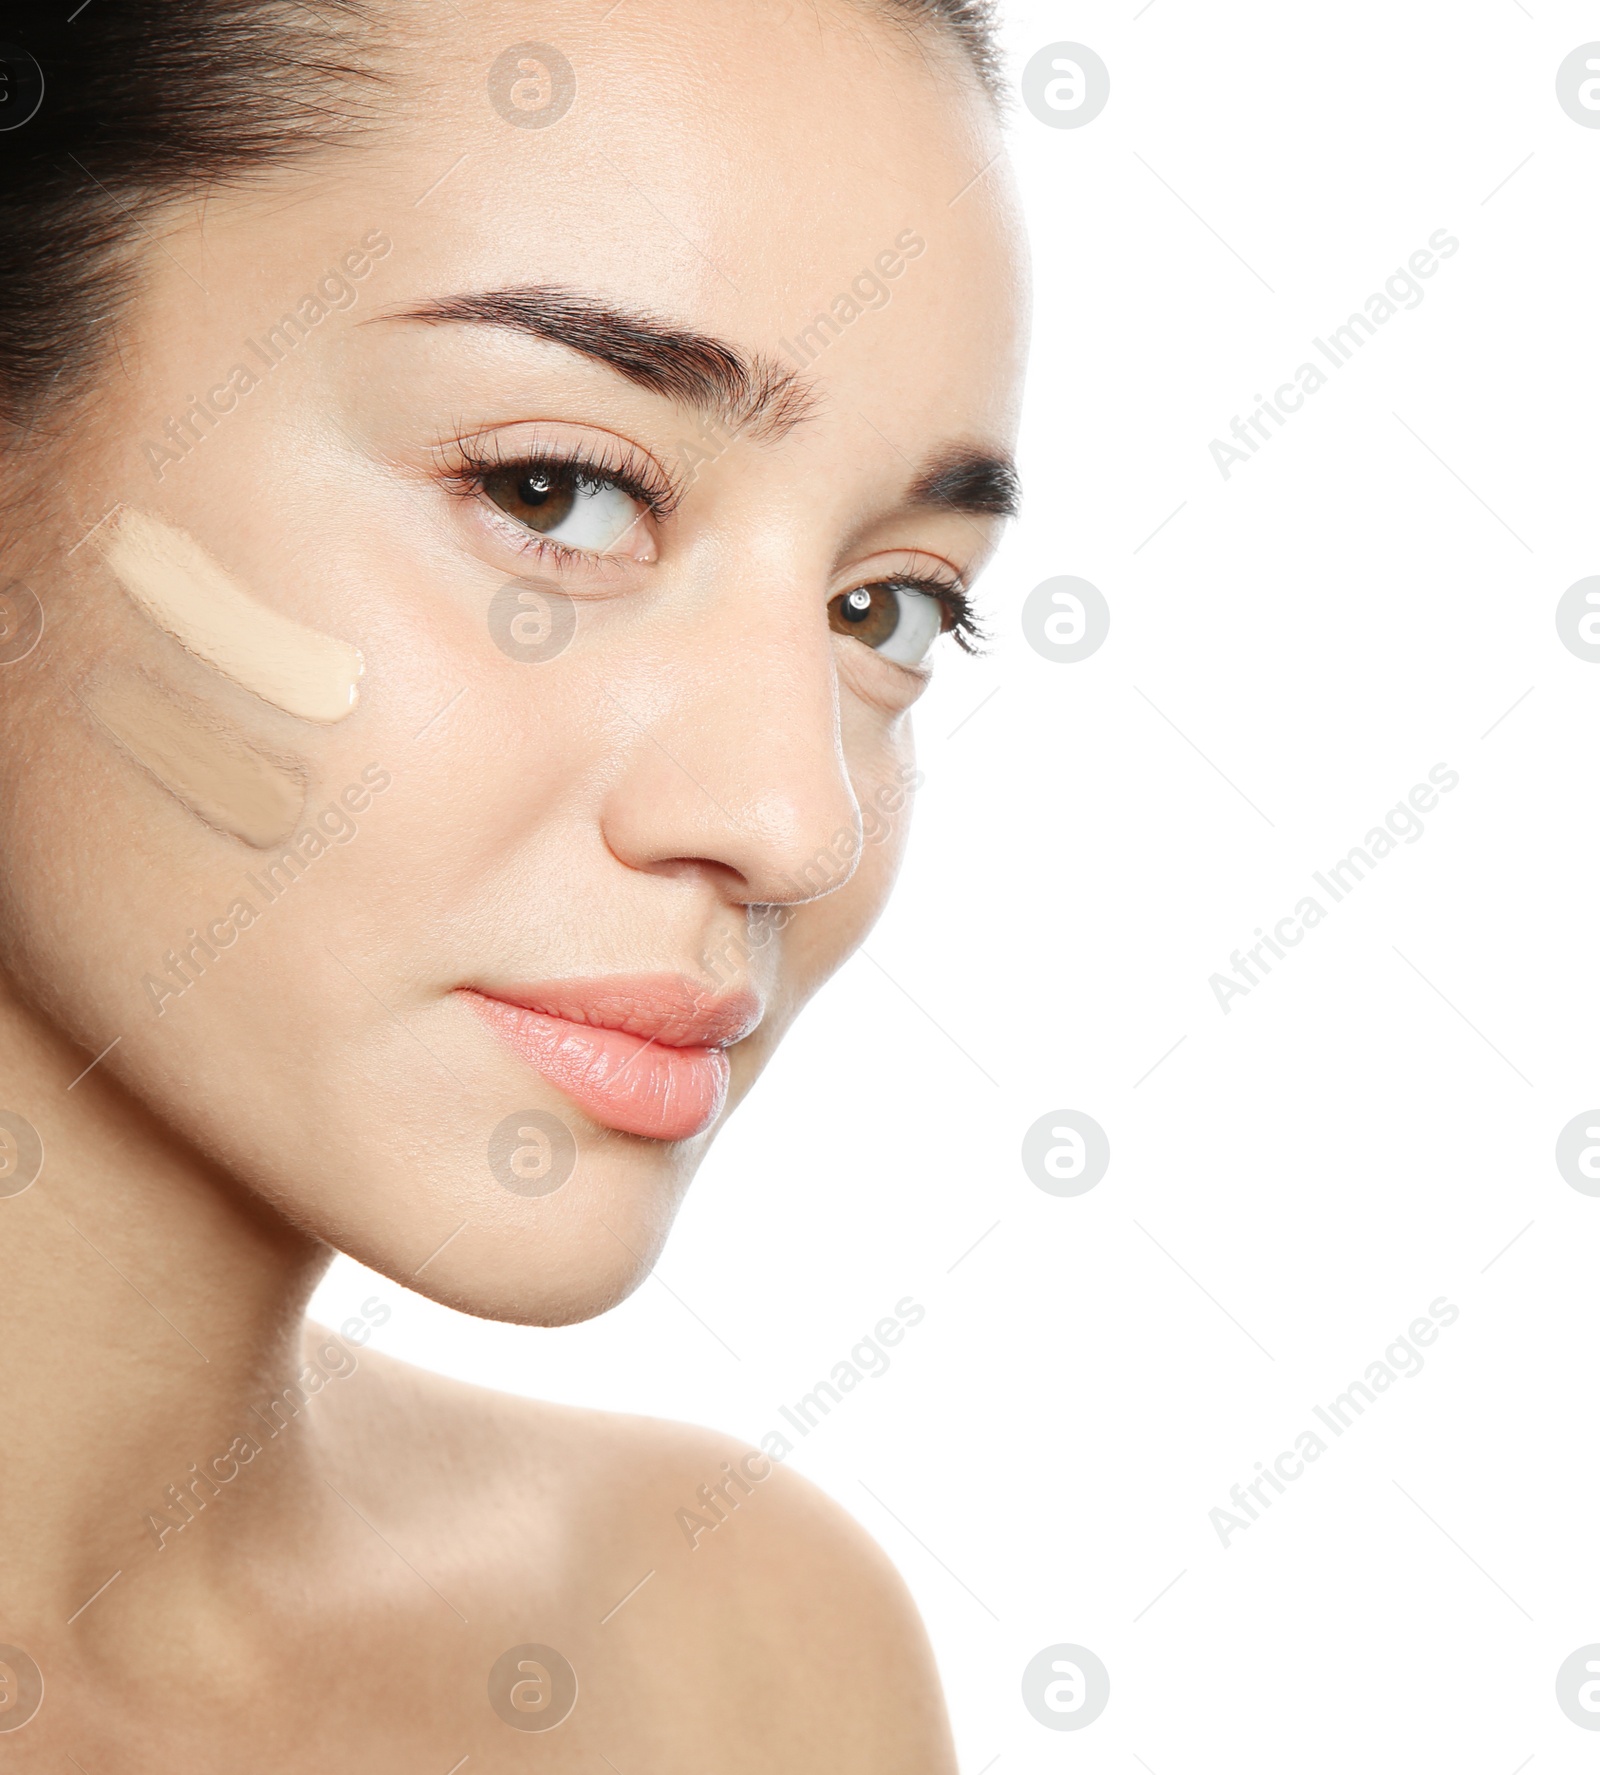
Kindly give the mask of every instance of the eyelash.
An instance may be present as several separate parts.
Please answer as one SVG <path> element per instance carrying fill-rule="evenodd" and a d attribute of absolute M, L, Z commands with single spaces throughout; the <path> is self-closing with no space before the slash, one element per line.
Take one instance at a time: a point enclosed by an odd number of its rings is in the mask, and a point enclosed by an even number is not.
<path fill-rule="evenodd" d="M 656 522 L 669 518 L 681 501 L 681 490 L 662 479 L 651 478 L 619 444 L 607 447 L 576 445 L 560 450 L 503 453 L 492 442 L 486 450 L 475 439 L 458 442 L 456 465 L 446 473 L 446 483 L 460 498 L 485 499 L 488 478 L 513 467 L 531 475 L 541 471 L 573 473 L 592 484 L 615 487 L 637 501 Z M 867 583 L 887 584 L 931 597 L 943 606 L 949 619 L 946 631 L 969 656 L 983 653 L 988 637 L 978 619 L 972 596 L 959 578 L 943 579 L 913 572 L 889 573 Z M 531 557 L 541 561 L 603 568 L 609 557 L 574 548 L 531 532 L 516 545 Z"/>
<path fill-rule="evenodd" d="M 577 473 L 579 479 L 592 485 L 616 487 L 637 502 L 657 522 L 669 517 L 680 502 L 680 491 L 663 478 L 652 474 L 618 442 L 602 446 L 579 444 L 569 446 L 503 451 L 494 439 L 486 447 L 477 439 L 466 439 L 455 444 L 455 463 L 445 471 L 445 485 L 457 497 L 473 500 L 487 499 L 487 482 L 492 476 L 513 468 L 530 475 L 546 472 Z M 571 547 L 530 531 L 514 545 L 533 559 L 560 565 L 579 565 L 605 571 L 614 558 Z"/>

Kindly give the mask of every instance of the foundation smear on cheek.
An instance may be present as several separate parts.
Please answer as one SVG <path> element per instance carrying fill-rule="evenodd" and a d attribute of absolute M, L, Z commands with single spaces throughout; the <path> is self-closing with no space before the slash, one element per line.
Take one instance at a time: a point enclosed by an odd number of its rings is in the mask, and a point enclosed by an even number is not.
<path fill-rule="evenodd" d="M 115 682 L 91 686 L 85 699 L 93 716 L 129 754 L 191 811 L 212 826 L 259 849 L 279 845 L 294 832 L 303 814 L 306 798 L 305 782 L 295 773 L 172 698 L 149 679 L 138 674 Z"/>
<path fill-rule="evenodd" d="M 96 543 L 114 575 L 145 614 L 181 646 L 222 674 L 280 710 L 307 721 L 328 724 L 344 719 L 356 706 L 364 659 L 354 646 L 304 626 L 258 602 L 187 533 L 151 515 L 125 507 L 99 533 Z"/>

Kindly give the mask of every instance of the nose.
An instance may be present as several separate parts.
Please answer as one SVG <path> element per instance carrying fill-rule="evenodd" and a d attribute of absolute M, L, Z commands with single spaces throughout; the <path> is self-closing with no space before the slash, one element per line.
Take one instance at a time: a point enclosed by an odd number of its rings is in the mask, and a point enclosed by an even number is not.
<path fill-rule="evenodd" d="M 843 754 L 838 689 L 830 632 L 815 603 L 775 589 L 769 598 L 746 583 L 735 600 L 716 597 L 696 622 L 675 627 L 668 661 L 654 648 L 649 680 L 611 686 L 616 736 L 626 749 L 627 765 L 609 785 L 602 817 L 605 841 L 618 859 L 639 870 L 667 872 L 693 867 L 710 870 L 729 899 L 746 904 L 796 904 L 837 890 L 853 875 L 861 850 L 862 818 Z"/>

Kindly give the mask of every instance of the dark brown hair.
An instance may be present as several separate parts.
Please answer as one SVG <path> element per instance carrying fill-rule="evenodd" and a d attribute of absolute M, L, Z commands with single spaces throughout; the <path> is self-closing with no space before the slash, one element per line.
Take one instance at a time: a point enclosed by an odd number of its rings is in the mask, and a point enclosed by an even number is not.
<path fill-rule="evenodd" d="M 991 96 L 997 96 L 1001 85 L 1000 57 L 996 37 L 995 0 L 884 0 L 890 10 L 901 13 L 911 24 L 932 26 L 947 31 L 964 51 L 980 81 Z"/>
<path fill-rule="evenodd" d="M 211 188 L 241 183 L 279 163 L 338 145 L 378 113 L 383 91 L 376 17 L 385 0 L 36 0 L 23 7 L 0 0 L 0 237 L 7 257 L 0 283 L 0 445 L 13 443 L 44 409 L 67 404 L 93 379 L 134 286 L 136 259 L 168 205 Z M 989 91 L 997 82 L 990 0 L 877 0 L 909 25 L 939 28 L 955 38 Z"/>

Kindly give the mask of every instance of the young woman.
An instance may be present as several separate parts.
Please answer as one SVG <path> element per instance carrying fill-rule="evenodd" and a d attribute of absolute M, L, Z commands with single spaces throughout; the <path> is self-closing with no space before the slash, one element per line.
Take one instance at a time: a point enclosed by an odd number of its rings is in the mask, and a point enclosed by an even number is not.
<path fill-rule="evenodd" d="M 1022 343 L 1020 270 L 982 6 L 963 0 L 309 0 L 70 0 L 51 23 L 3 26 L 0 668 L 0 1239 L 5 1361 L 0 1367 L 0 1737 L 17 1769 L 313 1771 L 944 1771 L 953 1766 L 927 1645 L 899 1580 L 841 1511 L 762 1454 L 698 1429 L 555 1408 L 446 1383 L 359 1349 L 368 1327 L 307 1328 L 304 1305 L 335 1249 L 462 1312 L 549 1326 L 603 1313 L 647 1275 L 701 1155 L 802 1004 L 868 930 L 895 874 L 912 774 L 909 712 L 937 656 L 972 632 L 970 587 L 1016 497 L 1009 461 Z M 701 1491 L 759 1505 L 690 1548 L 676 1517 Z"/>

